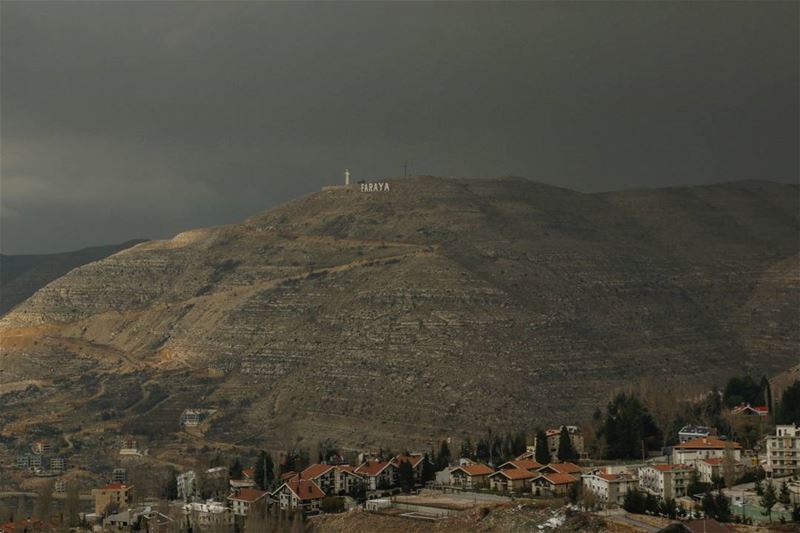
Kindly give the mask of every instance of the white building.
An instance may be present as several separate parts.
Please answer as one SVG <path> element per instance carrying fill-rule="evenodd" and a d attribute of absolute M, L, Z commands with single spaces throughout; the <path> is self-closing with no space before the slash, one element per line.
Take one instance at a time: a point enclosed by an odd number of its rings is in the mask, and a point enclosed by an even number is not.
<path fill-rule="evenodd" d="M 700 481 L 706 483 L 711 483 L 716 479 L 724 478 L 725 474 L 725 467 L 723 458 L 714 457 L 700 460 L 696 462 L 696 466 Z M 742 462 L 732 460 L 731 465 L 732 472 L 736 479 L 740 478 L 744 471 L 744 466 Z"/>
<path fill-rule="evenodd" d="M 208 502 L 193 502 L 184 505 L 183 509 L 189 525 L 193 530 L 199 527 L 200 529 L 208 527 L 212 528 L 223 526 L 232 526 L 234 518 L 229 508 L 223 503 L 209 500 Z"/>
<path fill-rule="evenodd" d="M 638 486 L 638 480 L 635 476 L 628 473 L 610 473 L 602 471 L 592 473 L 583 475 L 582 480 L 583 486 L 594 494 L 597 502 L 607 507 L 614 506 L 618 506 L 623 504 L 625 495 L 628 490 Z"/>
<path fill-rule="evenodd" d="M 742 448 L 740 444 L 735 442 L 722 440 L 715 437 L 704 437 L 684 442 L 673 447 L 673 453 L 672 462 L 676 464 L 684 464 L 695 465 L 697 461 L 709 458 L 724 458 L 728 453 L 735 462 L 741 461 Z"/>
<path fill-rule="evenodd" d="M 686 495 L 691 476 L 694 470 L 691 466 L 684 464 L 661 464 L 659 465 L 650 465 L 639 468 L 638 473 L 638 482 L 641 489 L 664 499 L 674 499 Z"/>
<path fill-rule="evenodd" d="M 774 436 L 766 437 L 767 459 L 767 463 L 766 470 L 775 477 L 800 474 L 800 427 L 793 425 L 778 425 Z"/>

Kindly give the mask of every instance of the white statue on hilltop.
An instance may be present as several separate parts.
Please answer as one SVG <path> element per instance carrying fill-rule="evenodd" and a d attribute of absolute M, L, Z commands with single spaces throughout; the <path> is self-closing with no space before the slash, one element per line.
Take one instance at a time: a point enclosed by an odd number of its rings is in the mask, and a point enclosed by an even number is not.
<path fill-rule="evenodd" d="M 350 185 L 350 173 L 349 169 L 346 169 L 345 172 L 345 185 L 348 186 Z"/>

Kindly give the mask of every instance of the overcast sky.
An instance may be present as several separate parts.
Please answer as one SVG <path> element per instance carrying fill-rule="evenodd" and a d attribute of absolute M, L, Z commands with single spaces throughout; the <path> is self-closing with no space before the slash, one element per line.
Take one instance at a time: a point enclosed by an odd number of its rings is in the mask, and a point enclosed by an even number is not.
<path fill-rule="evenodd" d="M 136 238 L 164 238 L 188 228 L 233 222 L 339 180 L 348 166 L 356 179 L 402 175 L 402 161 L 409 159 L 409 173 L 467 177 L 514 175 L 584 191 L 705 183 L 745 179 L 798 181 L 798 85 L 800 3 L 728 2 L 417 3 L 121 2 L 2 2 L 2 168 L 0 248 L 5 254 L 60 251 Z"/>

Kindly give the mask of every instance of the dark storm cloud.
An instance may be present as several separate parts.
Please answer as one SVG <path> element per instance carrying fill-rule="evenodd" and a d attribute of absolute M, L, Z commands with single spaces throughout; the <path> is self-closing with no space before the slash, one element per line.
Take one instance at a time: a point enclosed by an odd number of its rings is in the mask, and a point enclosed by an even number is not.
<path fill-rule="evenodd" d="M 2 251 L 8 253 L 62 250 L 137 237 L 165 237 L 187 228 L 232 222 L 339 179 L 346 166 L 358 177 L 398 175 L 406 158 L 413 173 L 471 176 L 516 175 L 586 191 L 745 179 L 798 180 L 798 3 L 648 3 L 642 2 L 504 3 L 28 2 L 2 2 Z"/>

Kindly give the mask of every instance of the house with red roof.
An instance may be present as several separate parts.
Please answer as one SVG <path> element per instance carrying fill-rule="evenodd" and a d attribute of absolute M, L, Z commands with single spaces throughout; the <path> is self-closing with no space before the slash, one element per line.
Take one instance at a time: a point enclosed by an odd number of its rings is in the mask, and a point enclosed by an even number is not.
<path fill-rule="evenodd" d="M 271 493 L 272 498 L 278 502 L 281 510 L 288 511 L 298 510 L 305 515 L 318 513 L 320 504 L 325 495 L 321 488 L 312 480 L 296 477 L 285 482 L 277 489 Z"/>
<path fill-rule="evenodd" d="M 496 471 L 488 476 L 491 488 L 503 492 L 521 492 L 529 490 L 531 481 L 537 474 L 529 470 L 520 468 L 509 468 Z"/>
<path fill-rule="evenodd" d="M 489 483 L 488 476 L 495 472 L 493 469 L 483 464 L 474 462 L 469 464 L 455 467 L 450 470 L 450 485 L 466 488 L 471 488 L 486 487 Z"/>
<path fill-rule="evenodd" d="M 731 414 L 735 416 L 750 416 L 767 417 L 769 414 L 769 410 L 767 406 L 752 406 L 748 403 L 743 403 L 732 408 Z"/>
<path fill-rule="evenodd" d="M 613 506 L 620 506 L 623 504 L 625 495 L 630 488 L 638 488 L 638 480 L 634 475 L 627 473 L 611 473 L 604 471 L 596 471 L 582 475 L 582 486 L 593 493 L 597 502 L 606 507 Z"/>
<path fill-rule="evenodd" d="M 559 474 L 557 473 L 569 474 L 578 477 L 583 473 L 581 467 L 573 463 L 565 462 L 563 463 L 550 463 L 540 467 L 537 471 L 543 474 Z"/>
<path fill-rule="evenodd" d="M 245 517 L 247 516 L 252 506 L 267 497 L 268 492 L 250 488 L 241 488 L 228 497 L 227 499 L 234 515 Z"/>
<path fill-rule="evenodd" d="M 300 473 L 300 479 L 309 479 L 313 481 L 328 495 L 342 495 L 350 493 L 354 491 L 364 483 L 363 477 L 355 472 L 355 468 L 349 465 L 335 464 L 337 465 L 317 463 L 311 465 Z"/>
<path fill-rule="evenodd" d="M 420 453 L 415 453 L 413 454 L 402 454 L 397 456 L 393 459 L 393 463 L 399 468 L 401 462 L 408 462 L 411 466 L 414 473 L 414 481 L 416 485 L 422 485 L 423 470 L 424 464 L 424 455 Z"/>
<path fill-rule="evenodd" d="M 580 482 L 579 478 L 568 473 L 544 471 L 540 470 L 531 481 L 531 490 L 534 495 L 561 496 L 566 496 L 571 486 Z"/>
<path fill-rule="evenodd" d="M 688 464 L 693 465 L 700 460 L 710 458 L 724 458 L 727 452 L 731 458 L 736 462 L 741 461 L 742 446 L 736 442 L 724 440 L 711 436 L 689 440 L 683 443 L 673 446 L 673 453 L 672 462 L 676 464 Z"/>
<path fill-rule="evenodd" d="M 371 490 L 388 489 L 394 486 L 397 474 L 397 467 L 393 461 L 370 460 L 360 465 L 355 469 L 355 473 L 361 476 L 365 481 L 365 486 L 366 490 Z"/>
<path fill-rule="evenodd" d="M 498 467 L 500 470 L 511 469 L 522 469 L 532 471 L 536 471 L 545 465 L 543 465 L 532 459 L 517 459 L 512 461 L 508 461 L 502 464 Z"/>

